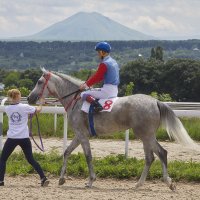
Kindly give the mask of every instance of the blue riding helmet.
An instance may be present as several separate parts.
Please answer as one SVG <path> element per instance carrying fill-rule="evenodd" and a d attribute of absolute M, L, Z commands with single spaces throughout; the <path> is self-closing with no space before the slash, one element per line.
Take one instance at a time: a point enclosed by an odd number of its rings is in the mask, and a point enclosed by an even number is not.
<path fill-rule="evenodd" d="M 97 51 L 101 50 L 102 51 L 109 53 L 110 53 L 111 49 L 111 47 L 109 43 L 105 42 L 100 42 L 96 44 L 95 49 Z"/>

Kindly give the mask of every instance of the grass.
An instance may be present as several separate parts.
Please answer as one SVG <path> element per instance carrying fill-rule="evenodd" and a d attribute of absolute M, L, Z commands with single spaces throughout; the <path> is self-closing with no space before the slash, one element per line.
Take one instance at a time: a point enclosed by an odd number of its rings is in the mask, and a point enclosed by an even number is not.
<path fill-rule="evenodd" d="M 142 172 L 144 165 L 144 160 L 140 159 L 132 158 L 125 159 L 124 155 L 118 155 L 116 156 L 109 156 L 100 159 L 94 158 L 93 162 L 95 171 L 97 175 L 97 177 L 106 178 L 129 179 L 134 177 L 139 178 Z M 168 165 L 168 170 L 169 174 L 174 180 L 178 181 L 182 180 L 187 181 L 191 181 L 200 182 L 200 162 L 195 162 L 171 161 Z M 57 152 L 51 152 L 48 154 L 34 153 L 35 158 L 41 165 L 45 172 L 54 175 L 58 176 L 61 170 L 63 159 Z M 31 174 L 35 172 L 31 166 L 26 161 L 22 152 L 18 153 L 13 153 L 9 158 L 7 162 L 7 167 L 6 172 L 10 175 L 26 175 Z M 84 155 L 80 153 L 77 154 L 72 154 L 69 159 L 68 162 L 67 174 L 71 176 L 78 177 L 88 177 L 88 171 L 86 161 Z M 158 179 L 162 177 L 162 170 L 161 165 L 159 161 L 155 161 L 152 166 L 148 175 L 148 179 Z"/>
<path fill-rule="evenodd" d="M 200 119 L 198 118 L 182 118 L 182 121 L 187 130 L 191 137 L 192 138 L 197 141 L 200 141 Z"/>

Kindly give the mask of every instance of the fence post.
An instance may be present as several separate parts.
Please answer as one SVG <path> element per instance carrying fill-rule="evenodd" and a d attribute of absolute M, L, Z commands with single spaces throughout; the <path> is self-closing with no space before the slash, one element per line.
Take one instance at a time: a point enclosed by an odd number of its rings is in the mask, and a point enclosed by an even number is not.
<path fill-rule="evenodd" d="M 129 129 L 125 131 L 125 158 L 128 158 L 128 152 L 129 138 Z"/>
<path fill-rule="evenodd" d="M 63 153 L 64 153 L 67 147 L 67 130 L 68 122 L 67 117 L 67 113 L 65 113 L 64 116 L 64 130 L 63 135 L 64 133 L 63 144 Z"/>
<path fill-rule="evenodd" d="M 3 148 L 3 112 L 1 112 L 0 115 L 0 150 L 4 149 Z M 5 102 L 6 102 L 7 98 L 4 98 L 1 102 L 1 106 L 4 106 Z"/>

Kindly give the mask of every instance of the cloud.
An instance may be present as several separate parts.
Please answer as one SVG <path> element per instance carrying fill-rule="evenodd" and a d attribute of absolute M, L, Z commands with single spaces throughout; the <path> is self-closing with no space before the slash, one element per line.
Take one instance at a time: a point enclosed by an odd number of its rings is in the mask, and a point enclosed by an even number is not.
<path fill-rule="evenodd" d="M 170 32 L 178 32 L 180 28 L 174 24 L 174 22 L 169 20 L 164 17 L 160 16 L 158 16 L 155 18 L 154 19 L 148 16 L 140 16 L 133 22 L 133 26 L 137 28 L 136 29 L 143 31 L 148 30 L 148 32 L 151 31 L 152 33 L 155 32 L 169 31 L 170 29 Z"/>
<path fill-rule="evenodd" d="M 55 23 L 65 19 L 80 11 L 89 12 L 98 12 L 124 25 L 136 30 L 153 35 L 182 34 L 186 33 L 189 34 L 198 34 L 200 31 L 199 21 L 200 17 L 199 11 L 200 1 L 196 0 L 150 0 L 108 0 L 83 0 L 27 0 L 0 0 L 0 37 L 12 37 L 32 34 L 40 31 Z"/>

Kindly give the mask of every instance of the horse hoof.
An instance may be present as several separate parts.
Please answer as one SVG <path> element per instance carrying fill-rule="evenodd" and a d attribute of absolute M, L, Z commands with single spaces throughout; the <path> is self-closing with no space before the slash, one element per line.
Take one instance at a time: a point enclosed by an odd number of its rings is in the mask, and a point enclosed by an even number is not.
<path fill-rule="evenodd" d="M 136 184 L 134 189 L 136 190 L 144 184 L 138 183 Z"/>
<path fill-rule="evenodd" d="M 87 188 L 91 188 L 92 186 L 92 184 L 86 183 L 85 184 L 86 189 Z"/>
<path fill-rule="evenodd" d="M 59 181 L 59 185 L 63 185 L 65 182 L 65 178 L 60 178 Z"/>
<path fill-rule="evenodd" d="M 169 187 L 172 191 L 176 191 L 176 185 L 172 183 L 171 183 Z"/>

